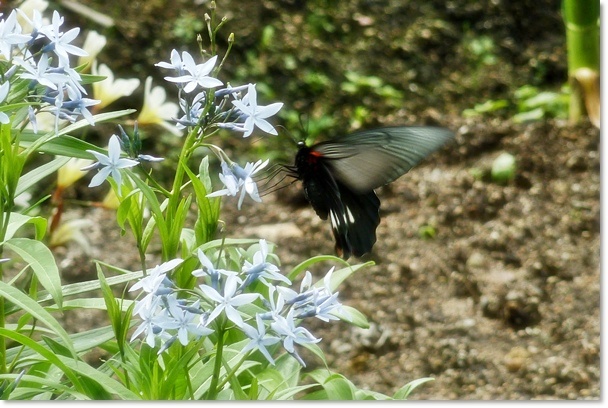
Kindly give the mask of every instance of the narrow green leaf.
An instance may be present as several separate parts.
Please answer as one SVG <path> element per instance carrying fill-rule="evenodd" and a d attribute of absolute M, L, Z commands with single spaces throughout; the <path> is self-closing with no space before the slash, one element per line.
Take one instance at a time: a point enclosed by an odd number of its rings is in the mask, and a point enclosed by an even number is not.
<path fill-rule="evenodd" d="M 54 173 L 68 162 L 70 158 L 60 156 L 47 163 L 37 167 L 20 177 L 15 194 L 17 196 L 26 191 L 46 177 Z"/>
<path fill-rule="evenodd" d="M 136 394 L 114 379 L 106 375 L 100 375 L 100 371 L 93 367 L 81 361 L 73 360 L 63 356 L 57 356 L 63 363 L 74 371 L 88 378 L 101 386 L 104 390 L 122 400 L 140 400 L 141 398 Z"/>
<path fill-rule="evenodd" d="M 331 255 L 319 255 L 306 260 L 294 267 L 291 272 L 288 273 L 287 276 L 290 280 L 294 280 L 301 273 L 308 269 L 312 265 L 316 263 L 327 261 L 331 261 L 341 263 L 350 267 L 350 264 L 344 260 L 338 257 Z"/>
<path fill-rule="evenodd" d="M 29 264 L 41 284 L 53 298 L 60 309 L 61 307 L 63 298 L 59 271 L 52 253 L 42 242 L 26 238 L 12 238 L 4 243 L 5 246 L 15 252 L 25 261 Z"/>
<path fill-rule="evenodd" d="M 35 229 L 35 236 L 37 240 L 41 240 L 44 236 L 46 232 L 47 224 L 47 219 L 40 217 L 32 217 L 25 215 L 19 213 L 11 212 L 8 226 L 5 237 L 5 241 L 11 239 L 18 230 L 24 225 L 29 223 L 33 225 Z"/>
<path fill-rule="evenodd" d="M 410 382 L 401 388 L 394 394 L 393 398 L 400 400 L 405 400 L 414 389 L 422 384 L 430 381 L 434 381 L 434 378 L 430 377 L 426 377 L 417 379 Z"/>
<path fill-rule="evenodd" d="M 63 340 L 65 344 L 75 358 L 76 354 L 68 334 L 56 320 L 41 306 L 35 301 L 25 294 L 17 289 L 1 281 L 0 282 L 0 296 L 4 297 L 11 302 L 36 318 L 44 325 L 49 328 Z"/>
<path fill-rule="evenodd" d="M 354 396 L 356 390 L 353 384 L 343 376 L 339 374 L 333 374 L 328 378 L 326 382 L 322 384 L 323 388 L 327 391 L 328 400 L 340 401 L 351 400 L 355 400 L 355 394 Z"/>
<path fill-rule="evenodd" d="M 0 327 L 0 336 L 2 336 L 10 339 L 25 346 L 45 359 L 52 364 L 56 365 L 67 376 L 77 389 L 77 390 L 82 392 L 82 387 L 78 378 L 69 366 L 53 352 L 39 343 L 38 343 L 29 337 L 21 334 L 15 331 L 8 330 Z M 0 282 L 0 287 L 2 286 L 2 282 Z M 75 354 L 73 358 L 77 358 Z"/>
<path fill-rule="evenodd" d="M 39 398 L 42 388 L 55 394 L 64 393 L 70 395 L 76 400 L 91 400 L 86 395 L 77 391 L 72 387 L 64 385 L 56 381 L 42 377 L 24 374 L 21 378 L 21 383 L 29 383 L 38 384 L 38 388 L 32 388 L 24 389 L 21 387 L 16 388 L 11 395 L 11 400 L 32 400 L 34 396 Z M 14 381 L 18 374 L 0 374 L 0 380 L 5 379 Z"/>
<path fill-rule="evenodd" d="M 342 309 L 346 312 L 342 314 L 335 313 L 337 317 L 344 321 L 353 325 L 367 330 L 370 326 L 366 316 L 358 310 L 350 306 L 342 305 Z"/>

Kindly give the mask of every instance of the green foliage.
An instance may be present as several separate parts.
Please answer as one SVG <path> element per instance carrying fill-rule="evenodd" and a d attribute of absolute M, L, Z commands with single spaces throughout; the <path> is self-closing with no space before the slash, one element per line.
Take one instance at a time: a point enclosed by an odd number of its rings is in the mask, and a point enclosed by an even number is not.
<path fill-rule="evenodd" d="M 569 91 L 568 87 L 563 87 L 560 92 L 542 91 L 536 87 L 529 85 L 524 85 L 516 90 L 513 95 L 512 99 L 507 99 L 489 100 L 474 106 L 474 108 L 463 111 L 463 116 L 468 117 L 476 117 L 484 115 L 491 115 L 503 112 L 508 112 L 512 114 L 511 119 L 517 123 L 521 123 L 541 120 L 545 118 L 563 118 L 567 117 L 568 111 Z"/>

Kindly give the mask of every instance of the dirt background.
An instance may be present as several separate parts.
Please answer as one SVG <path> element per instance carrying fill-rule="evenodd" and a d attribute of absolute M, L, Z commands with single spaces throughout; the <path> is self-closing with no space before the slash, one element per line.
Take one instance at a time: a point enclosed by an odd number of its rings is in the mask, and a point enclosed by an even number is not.
<path fill-rule="evenodd" d="M 514 90 L 528 83 L 542 90 L 559 91 L 567 76 L 564 28 L 557 0 L 489 1 L 425 1 L 362 0 L 349 2 L 282 0 L 284 1 L 219 1 L 219 14 L 229 17 L 225 35 L 234 30 L 237 40 L 226 76 L 267 85 L 263 100 L 285 102 L 286 109 L 305 114 L 323 139 L 361 127 L 410 124 L 438 124 L 456 131 L 455 141 L 396 182 L 379 190 L 382 219 L 371 258 L 377 265 L 360 271 L 345 283 L 339 294 L 343 302 L 367 314 L 373 328 L 364 331 L 345 324 L 317 324 L 309 328 L 320 337 L 331 367 L 362 387 L 390 394 L 410 380 L 430 376 L 436 380 L 417 389 L 410 399 L 598 399 L 600 395 L 600 184 L 599 131 L 586 122 L 572 126 L 564 119 L 548 117 L 532 123 L 515 123 Z M 116 26 L 105 32 L 88 19 L 64 9 L 70 23 L 97 29 L 112 38 L 99 58 L 127 76 L 154 75 L 159 84 L 163 74 L 151 67 L 192 37 L 209 5 L 192 2 L 141 1 L 125 2 L 81 1 L 115 18 Z M 334 251 L 329 225 L 319 219 L 303 199 L 300 185 L 296 184 L 266 197 L 262 206 L 249 206 L 237 213 L 235 201 L 225 200 L 223 216 L 228 237 L 262 237 L 274 242 L 285 270 L 312 256 Z M 130 237 L 119 236 L 112 214 L 99 209 L 72 209 L 71 216 L 95 220 L 89 236 L 94 258 L 137 269 L 136 254 L 123 251 Z M 84 280 L 94 269 L 85 255 L 70 247 L 55 250 L 68 280 Z M 515 156 L 517 164 L 516 178 L 503 185 L 493 182 L 488 173 L 494 159 L 504 151 Z M 374 77 L 400 94 L 379 94 L 377 85 L 360 85 L 353 93 L 345 86 L 347 70 Z M 466 119 L 462 111 L 485 101 L 505 98 L 510 104 L 505 109 Z M 254 144 L 255 150 L 286 161 L 296 153 L 290 143 Z M 249 148 L 242 140 L 224 141 L 232 155 Z M 293 117 L 285 115 L 281 120 L 299 137 Z M 84 188 L 71 193 L 77 199 L 88 199 L 92 193 Z M 66 316 L 66 324 L 84 327 L 78 316 Z M 321 277 L 330 266 L 321 265 L 312 272 Z M 434 231 L 434 236 L 420 234 L 421 228 Z M 169 141 L 158 148 L 171 150 Z"/>

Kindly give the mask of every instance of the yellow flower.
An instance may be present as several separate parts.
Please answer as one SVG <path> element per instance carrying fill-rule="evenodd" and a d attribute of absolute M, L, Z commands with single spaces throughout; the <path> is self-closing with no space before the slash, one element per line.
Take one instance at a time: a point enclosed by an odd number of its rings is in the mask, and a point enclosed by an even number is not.
<path fill-rule="evenodd" d="M 106 209 L 118 209 L 119 205 L 120 205 L 120 201 L 114 190 L 115 189 L 110 189 L 109 191 L 104 198 L 102 202 L 102 207 Z"/>
<path fill-rule="evenodd" d="M 80 169 L 82 168 L 91 165 L 94 160 L 75 158 L 70 158 L 67 163 L 58 170 L 58 177 L 57 184 L 59 189 L 64 189 L 74 184 L 78 180 L 88 173 Z"/>
<path fill-rule="evenodd" d="M 79 57 L 78 62 L 78 66 L 88 63 L 88 67 L 84 70 L 88 70 L 94 62 L 97 56 L 102 49 L 106 45 L 107 41 L 106 37 L 100 34 L 95 31 L 91 30 L 87 34 L 82 48 L 88 53 L 88 55 Z"/>
<path fill-rule="evenodd" d="M 100 110 L 121 97 L 130 96 L 140 84 L 140 80 L 135 78 L 129 79 L 114 79 L 114 75 L 110 68 L 106 65 L 102 64 L 98 67 L 96 62 L 93 63 L 92 73 L 95 75 L 105 76 L 106 78 L 102 81 L 93 83 L 93 89 L 94 99 L 102 100 L 99 104 L 95 106 L 95 110 Z"/>
<path fill-rule="evenodd" d="M 162 87 L 158 86 L 152 88 L 152 77 L 147 77 L 145 84 L 144 100 L 144 104 L 137 119 L 139 125 L 145 125 L 156 124 L 161 126 L 177 136 L 183 135 L 169 120 L 173 120 L 177 115 L 178 111 L 178 107 L 175 103 L 166 101 L 166 92 Z"/>
<path fill-rule="evenodd" d="M 63 223 L 56 229 L 51 234 L 49 243 L 50 247 L 64 246 L 67 242 L 72 241 L 76 242 L 84 250 L 85 254 L 91 254 L 91 247 L 86 236 L 81 229 L 93 226 L 93 221 L 86 219 L 72 219 L 74 220 L 67 221 Z"/>
<path fill-rule="evenodd" d="M 26 0 L 19 6 L 19 10 L 28 18 L 32 20 L 34 16 L 34 11 L 37 11 L 41 13 L 48 7 L 48 1 L 44 0 Z M 19 13 L 17 16 L 17 21 L 21 27 L 24 33 L 30 33 L 33 28 L 29 22 Z M 45 20 L 43 17 L 43 21 Z"/>

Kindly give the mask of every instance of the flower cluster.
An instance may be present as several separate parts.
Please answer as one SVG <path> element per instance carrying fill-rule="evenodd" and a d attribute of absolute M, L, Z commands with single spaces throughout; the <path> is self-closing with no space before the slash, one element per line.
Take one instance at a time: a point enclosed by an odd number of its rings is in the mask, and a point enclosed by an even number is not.
<path fill-rule="evenodd" d="M 183 259 L 175 259 L 164 263 L 149 271 L 147 275 L 132 286 L 130 291 L 142 290 L 146 295 L 138 301 L 133 312 L 140 317 L 142 322 L 133 334 L 132 341 L 143 333 L 146 342 L 151 348 L 160 344 L 159 354 L 166 350 L 177 340 L 183 345 L 212 333 L 220 328 L 233 327 L 243 332 L 250 340 L 243 349 L 243 353 L 259 350 L 272 365 L 275 361 L 266 347 L 282 341 L 284 349 L 305 366 L 294 346 L 321 341 L 297 323 L 302 319 L 315 317 L 325 321 L 338 319 L 340 315 L 349 318 L 337 299 L 338 293 L 333 293 L 330 284 L 333 267 L 326 276 L 322 287 L 312 286 L 312 275 L 308 271 L 297 292 L 289 287 L 291 281 L 281 273 L 278 267 L 268 260 L 268 246 L 265 240 L 259 240 L 259 250 L 253 255 L 252 262 L 244 261 L 240 272 L 217 268 L 206 254 L 199 249 L 196 253 L 201 267 L 191 272 L 194 277 L 202 279 L 203 283 L 188 291 L 176 287 L 170 278 L 170 273 L 183 263 Z M 268 298 L 263 298 L 259 291 L 250 290 L 258 283 L 268 287 Z M 245 306 L 255 304 L 264 310 L 252 315 L 243 310 Z"/>
<path fill-rule="evenodd" d="M 224 129 L 240 133 L 246 138 L 253 133 L 256 127 L 266 133 L 277 136 L 277 131 L 266 119 L 276 114 L 283 107 L 282 102 L 260 107 L 257 103 L 257 94 L 255 83 L 234 87 L 229 84 L 224 88 L 214 89 L 224 85 L 223 82 L 211 75 L 217 63 L 217 55 L 210 58 L 205 62 L 197 64 L 191 54 L 185 51 L 180 54 L 177 50 L 173 50 L 169 62 L 161 62 L 155 65 L 161 68 L 174 71 L 176 76 L 168 76 L 164 79 L 175 84 L 179 91 L 179 105 L 183 116 L 175 119 L 177 129 L 185 129 L 196 134 L 197 138 L 203 138 L 206 130 L 216 128 Z M 261 202 L 257 187 L 252 176 L 267 165 L 269 161 L 252 163 L 247 163 L 244 168 L 233 162 L 222 151 L 220 155 L 222 171 L 220 178 L 225 188 L 209 194 L 209 197 L 228 195 L 235 196 L 242 191 L 237 204 L 240 210 L 246 193 L 256 202 Z"/>
<path fill-rule="evenodd" d="M 41 112 L 49 112 L 55 115 L 54 129 L 57 133 L 60 119 L 74 122 L 81 116 L 92 125 L 96 124 L 89 108 L 101 102 L 86 97 L 87 93 L 83 86 L 80 73 L 70 66 L 69 55 L 82 56 L 87 55 L 86 51 L 70 43 L 77 37 L 80 29 L 74 28 L 64 32 L 62 28 L 64 20 L 56 10 L 50 22 L 46 22 L 38 11 L 34 9 L 32 19 L 19 9 L 12 11 L 7 17 L 0 20 L 0 55 L 5 62 L 0 61 L 1 70 L 0 85 L 0 102 L 21 102 L 25 99 L 33 102 L 29 107 L 29 114 L 26 119 L 37 132 L 36 113 Z M 26 87 L 16 86 L 14 90 L 11 86 L 19 80 L 24 80 L 30 84 Z M 4 111 L 0 116 L 0 123 L 7 124 L 11 120 Z M 25 21 L 24 25 L 30 27 L 31 31 L 27 33 L 19 22 L 18 17 Z"/>

